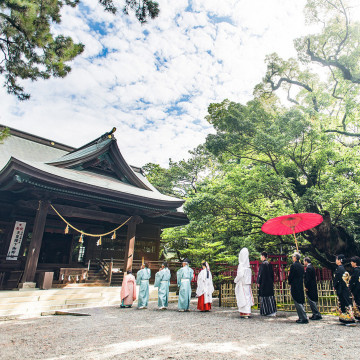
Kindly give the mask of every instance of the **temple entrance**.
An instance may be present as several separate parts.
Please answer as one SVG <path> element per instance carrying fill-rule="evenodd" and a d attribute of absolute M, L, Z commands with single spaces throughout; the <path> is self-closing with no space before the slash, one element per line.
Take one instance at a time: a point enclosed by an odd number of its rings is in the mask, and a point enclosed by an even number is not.
<path fill-rule="evenodd" d="M 45 231 L 43 238 L 39 258 L 39 263 L 58 264 L 69 264 L 71 247 L 73 235 L 69 234 L 68 235 L 55 233 L 46 233 Z"/>

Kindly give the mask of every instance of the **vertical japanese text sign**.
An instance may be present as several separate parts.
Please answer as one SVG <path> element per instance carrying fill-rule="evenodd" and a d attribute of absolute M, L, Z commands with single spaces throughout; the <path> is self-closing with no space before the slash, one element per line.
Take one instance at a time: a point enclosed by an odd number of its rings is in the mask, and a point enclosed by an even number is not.
<path fill-rule="evenodd" d="M 17 260 L 21 246 L 24 233 L 26 224 L 26 222 L 24 222 L 16 221 L 9 248 L 6 260 Z"/>

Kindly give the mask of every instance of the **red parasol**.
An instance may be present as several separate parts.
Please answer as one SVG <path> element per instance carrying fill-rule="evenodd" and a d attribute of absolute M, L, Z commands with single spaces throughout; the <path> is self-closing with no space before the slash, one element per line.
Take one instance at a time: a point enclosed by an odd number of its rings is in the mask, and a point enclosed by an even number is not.
<path fill-rule="evenodd" d="M 294 236 L 297 250 L 298 252 L 298 245 L 297 240 L 295 234 L 301 232 L 308 230 L 322 223 L 323 219 L 321 215 L 314 213 L 300 213 L 296 214 L 293 214 L 281 216 L 271 219 L 264 223 L 261 229 L 264 233 L 275 235 L 284 235 L 293 234 Z"/>

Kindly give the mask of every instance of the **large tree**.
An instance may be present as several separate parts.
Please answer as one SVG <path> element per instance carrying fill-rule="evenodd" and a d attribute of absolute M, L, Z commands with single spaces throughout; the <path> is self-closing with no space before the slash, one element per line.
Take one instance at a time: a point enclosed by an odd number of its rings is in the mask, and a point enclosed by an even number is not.
<path fill-rule="evenodd" d="M 71 68 L 68 63 L 84 51 L 84 46 L 80 43 L 76 44 L 70 37 L 62 35 L 54 35 L 52 25 L 61 23 L 61 9 L 65 6 L 76 7 L 81 0 L 0 0 L 0 73 L 5 79 L 4 85 L 7 89 L 8 93 L 13 94 L 21 100 L 28 100 L 30 96 L 19 83 L 19 79 L 28 79 L 32 80 L 47 79 L 51 77 L 64 77 L 70 72 Z M 130 11 L 134 11 L 138 20 L 142 23 L 146 22 L 148 18 L 155 18 L 159 13 L 159 8 L 157 2 L 149 0 L 124 0 L 123 12 L 127 14 Z M 98 0 L 106 11 L 116 14 L 117 10 L 113 0 Z"/>
<path fill-rule="evenodd" d="M 339 141 L 348 146 L 353 146 L 359 144 L 360 136 L 359 126 L 360 106 L 359 102 L 360 90 L 360 24 L 352 20 L 351 8 L 360 4 L 357 0 L 308 0 L 305 10 L 306 20 L 310 23 L 321 26 L 321 32 L 298 38 L 294 42 L 298 57 L 285 60 L 275 53 L 266 57 L 267 71 L 262 83 L 255 88 L 255 95 L 266 96 L 285 91 L 288 100 L 303 111 L 321 120 L 321 126 L 325 132 L 336 134 Z"/>
<path fill-rule="evenodd" d="M 325 220 L 321 225 L 298 236 L 301 252 L 314 256 L 322 265 L 332 268 L 335 253 L 343 253 L 348 256 L 359 254 L 359 240 L 360 174 L 356 158 L 360 156 L 358 147 L 345 147 L 336 140 L 336 135 L 323 132 L 319 119 L 315 120 L 298 109 L 281 108 L 272 97 L 266 101 L 262 99 L 255 99 L 244 105 L 226 100 L 221 103 L 210 105 L 207 119 L 216 128 L 216 133 L 207 137 L 206 146 L 221 162 L 216 171 L 198 184 L 196 193 L 189 194 L 185 204 L 185 209 L 190 219 L 190 225 L 164 231 L 163 239 L 167 241 L 165 247 L 169 252 L 174 251 L 178 258 L 191 255 L 197 262 L 204 258 L 212 263 L 235 260 L 240 247 L 247 246 L 252 254 L 264 249 L 274 253 L 294 251 L 295 243 L 291 236 L 273 236 L 262 233 L 261 227 L 264 222 L 273 217 L 290 213 L 313 212 L 322 214 Z"/>
<path fill-rule="evenodd" d="M 350 6 L 354 1 L 347 2 L 340 0 L 309 0 L 306 9 L 307 21 L 323 24 L 320 33 L 306 36 L 295 41 L 298 59 L 283 60 L 275 53 L 267 57 L 267 72 L 262 82 L 254 90 L 254 99 L 245 105 L 226 100 L 209 106 L 207 119 L 214 127 L 217 133 L 207 136 L 206 147 L 222 164 L 212 176 L 197 185 L 197 192 L 189 196 L 184 207 L 190 219 L 190 224 L 185 227 L 164 231 L 164 238 L 182 255 L 197 249 L 205 255 L 204 248 L 208 242 L 214 242 L 221 251 L 212 251 L 212 259 L 216 260 L 223 255 L 235 254 L 243 246 L 249 247 L 252 252 L 264 249 L 277 253 L 281 251 L 291 252 L 296 248 L 292 236 L 273 236 L 262 233 L 261 226 L 265 221 L 273 217 L 290 213 L 313 212 L 323 215 L 325 221 L 319 226 L 299 235 L 300 248 L 303 253 L 312 255 L 324 266 L 334 269 L 334 255 L 340 253 L 350 256 L 360 253 L 359 209 L 360 203 L 359 143 L 360 47 L 360 25 L 351 21 Z M 282 106 L 279 95 L 281 90 L 285 90 L 290 105 Z"/>
<path fill-rule="evenodd" d="M 219 213 L 215 219 L 219 221 L 218 217 L 229 227 L 237 228 L 237 233 L 243 237 L 251 236 L 258 247 L 291 246 L 295 246 L 291 237 L 274 237 L 260 233 L 261 225 L 270 218 L 288 213 L 309 212 L 321 213 L 324 217 L 324 221 L 320 226 L 301 235 L 300 249 L 312 255 L 324 265 L 332 267 L 335 253 L 343 253 L 348 256 L 359 253 L 359 239 L 360 175 L 357 160 L 360 154 L 358 147 L 345 147 L 337 141 L 336 135 L 323 132 L 320 120 L 312 117 L 298 109 L 284 109 L 271 100 L 256 99 L 244 105 L 228 101 L 210 105 L 208 119 L 218 132 L 214 135 L 209 135 L 206 143 L 209 150 L 221 158 L 226 164 L 227 172 L 220 182 L 222 189 L 222 196 L 211 197 L 215 202 L 205 203 L 207 207 L 196 199 L 192 199 L 187 206 L 188 210 L 192 211 L 191 207 L 196 206 L 204 212 L 218 209 Z M 219 187 L 213 195 L 220 193 Z"/>

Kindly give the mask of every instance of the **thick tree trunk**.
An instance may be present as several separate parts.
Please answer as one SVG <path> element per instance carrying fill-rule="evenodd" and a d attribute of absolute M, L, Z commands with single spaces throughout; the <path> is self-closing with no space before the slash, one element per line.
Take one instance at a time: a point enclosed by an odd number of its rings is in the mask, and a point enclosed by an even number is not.
<path fill-rule="evenodd" d="M 324 217 L 323 215 L 324 220 L 320 225 L 306 232 L 306 238 L 311 243 L 310 247 L 304 247 L 305 252 L 308 252 L 324 266 L 333 270 L 336 268 L 335 261 L 335 256 L 339 254 L 344 254 L 346 258 L 349 258 L 356 255 L 360 256 L 360 248 L 355 242 L 354 237 L 350 234 L 342 227 L 338 225 L 334 226 L 331 222 L 331 218 L 329 213 L 325 212 Z"/>

